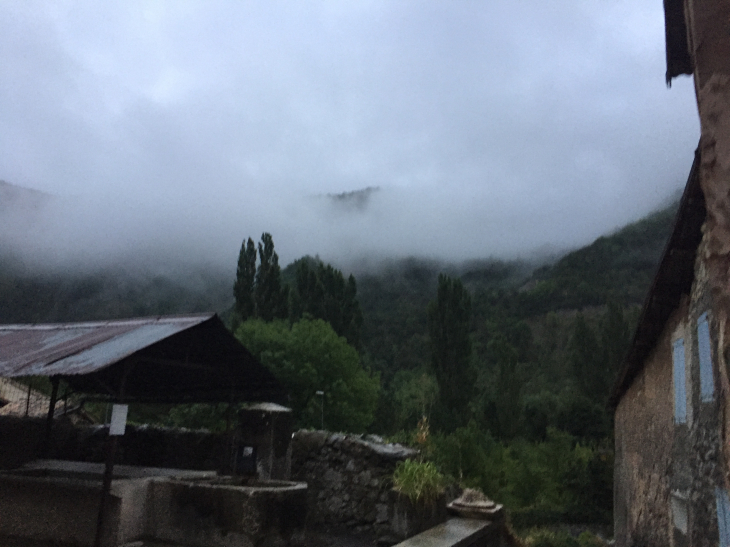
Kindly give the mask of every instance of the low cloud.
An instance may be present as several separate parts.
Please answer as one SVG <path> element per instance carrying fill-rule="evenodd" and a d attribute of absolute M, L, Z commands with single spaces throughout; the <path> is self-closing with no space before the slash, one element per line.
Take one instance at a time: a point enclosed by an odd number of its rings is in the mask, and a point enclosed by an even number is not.
<path fill-rule="evenodd" d="M 510 2 L 503 0 L 488 3 L 392 2 L 237 3 L 199 2 L 160 4 L 137 2 L 34 5 L 14 2 L 0 6 L 0 48 L 4 53 L 0 91 L 0 179 L 57 196 L 41 215 L 0 209 L 0 241 L 36 264 L 86 266 L 112 261 L 186 262 L 233 269 L 242 238 L 272 232 L 283 264 L 308 253 L 342 264 L 368 256 L 418 255 L 452 260 L 525 254 L 546 246 L 565 248 L 583 244 L 653 210 L 685 182 L 699 134 L 691 79 L 679 79 L 670 91 L 664 85 L 664 39 L 661 3 L 654 1 Z M 320 196 L 345 195 L 372 187 L 363 204 L 347 210 Z"/>

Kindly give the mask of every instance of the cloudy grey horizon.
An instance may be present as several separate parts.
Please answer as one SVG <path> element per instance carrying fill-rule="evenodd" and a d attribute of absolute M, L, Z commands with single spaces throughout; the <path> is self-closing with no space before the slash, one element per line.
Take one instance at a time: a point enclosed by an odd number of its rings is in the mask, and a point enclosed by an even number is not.
<path fill-rule="evenodd" d="M 367 256 L 414 255 L 452 260 L 521 256 L 545 248 L 563 249 L 585 244 L 657 208 L 683 187 L 700 134 L 691 79 L 679 78 L 669 90 L 665 84 L 663 11 L 660 0 L 601 2 L 595 0 L 510 2 L 506 0 L 442 2 L 396 0 L 339 2 L 322 0 L 311 2 L 10 2 L 0 4 L 0 48 L 3 52 L 0 92 L 0 180 L 60 196 L 59 205 L 31 220 L 9 215 L 0 218 L 0 240 L 38 256 L 83 263 L 142 252 L 233 266 L 243 237 L 272 233 L 283 264 L 308 253 L 340 264 Z M 376 186 L 363 208 L 340 208 L 325 196 Z"/>

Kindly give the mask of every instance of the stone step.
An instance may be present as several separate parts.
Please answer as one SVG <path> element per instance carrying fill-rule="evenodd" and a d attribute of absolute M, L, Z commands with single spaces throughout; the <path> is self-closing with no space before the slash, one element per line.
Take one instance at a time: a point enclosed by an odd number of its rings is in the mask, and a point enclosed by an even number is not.
<path fill-rule="evenodd" d="M 487 521 L 481 520 L 458 518 L 451 518 L 445 522 L 410 538 L 393 547 L 469 547 L 499 545 L 498 531 L 494 525 Z"/>

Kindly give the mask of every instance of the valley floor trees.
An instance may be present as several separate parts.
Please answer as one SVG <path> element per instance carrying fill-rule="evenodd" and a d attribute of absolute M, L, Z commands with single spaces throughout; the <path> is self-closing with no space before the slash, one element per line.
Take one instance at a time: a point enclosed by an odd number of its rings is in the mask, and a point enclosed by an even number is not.
<path fill-rule="evenodd" d="M 362 366 L 359 353 L 362 316 L 357 298 L 357 288 L 354 275 L 345 280 L 341 271 L 309 257 L 304 257 L 288 267 L 284 274 L 293 285 L 284 282 L 271 234 L 264 232 L 257 250 L 252 239 L 244 240 L 239 255 L 236 280 L 234 284 L 235 310 L 234 331 L 245 346 L 289 388 L 295 418 L 301 427 L 321 426 L 323 410 L 325 426 L 334 430 L 353 432 L 364 431 L 373 421 L 380 389 L 379 377 Z"/>
<path fill-rule="evenodd" d="M 444 427 L 453 423 L 460 424 L 468 414 L 468 406 L 474 393 L 475 373 L 472 364 L 472 348 L 470 336 L 471 326 L 471 298 L 461 281 L 441 274 L 438 279 L 437 299 L 430 303 L 428 309 L 428 324 L 432 355 L 432 369 L 439 386 L 441 408 L 440 426 Z"/>
<path fill-rule="evenodd" d="M 236 332 L 237 338 L 288 388 L 291 398 L 291 406 L 299 426 L 319 428 L 324 420 L 324 427 L 332 431 L 363 432 L 372 423 L 378 399 L 380 385 L 378 376 L 372 374 L 361 366 L 358 353 L 344 338 L 337 335 L 329 324 L 320 319 L 302 319 L 290 325 L 284 321 L 265 322 L 261 320 L 250 320 L 242 324 Z"/>

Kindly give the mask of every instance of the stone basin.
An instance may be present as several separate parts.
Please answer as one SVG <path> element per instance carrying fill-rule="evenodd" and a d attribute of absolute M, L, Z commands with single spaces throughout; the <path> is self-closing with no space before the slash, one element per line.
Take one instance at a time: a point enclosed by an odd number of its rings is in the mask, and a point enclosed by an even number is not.
<path fill-rule="evenodd" d="M 110 547 L 140 540 L 163 541 L 191 547 L 252 547 L 260 545 L 285 546 L 303 536 L 306 513 L 306 483 L 261 480 L 238 477 L 218 476 L 214 471 L 197 471 L 127 466 L 116 466 L 111 488 L 103 545 Z M 93 543 L 100 497 L 103 465 L 53 460 L 38 460 L 18 469 L 0 473 L 0 536 L 87 546 Z"/>

